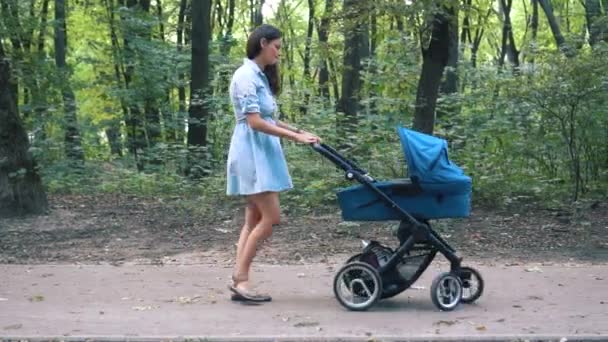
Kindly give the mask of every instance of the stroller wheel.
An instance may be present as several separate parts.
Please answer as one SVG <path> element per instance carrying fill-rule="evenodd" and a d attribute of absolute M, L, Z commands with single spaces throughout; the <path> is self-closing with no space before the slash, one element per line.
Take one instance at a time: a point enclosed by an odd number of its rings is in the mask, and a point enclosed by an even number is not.
<path fill-rule="evenodd" d="M 477 270 L 471 267 L 462 267 L 460 277 L 463 287 L 463 291 L 461 301 L 466 304 L 472 303 L 478 299 L 482 295 L 484 288 L 484 283 L 483 279 L 480 274 Z"/>
<path fill-rule="evenodd" d="M 358 311 L 363 311 L 369 308 L 381 297 L 382 291 L 382 282 L 378 273 L 373 267 L 366 263 L 355 261 L 347 264 L 342 267 L 335 276 L 333 285 L 334 293 L 339 303 L 349 310 Z"/>
<path fill-rule="evenodd" d="M 450 272 L 444 272 L 436 277 L 432 282 L 431 291 L 431 298 L 434 305 L 439 309 L 443 311 L 451 311 L 460 303 L 462 296 L 462 283 L 459 276 Z"/>

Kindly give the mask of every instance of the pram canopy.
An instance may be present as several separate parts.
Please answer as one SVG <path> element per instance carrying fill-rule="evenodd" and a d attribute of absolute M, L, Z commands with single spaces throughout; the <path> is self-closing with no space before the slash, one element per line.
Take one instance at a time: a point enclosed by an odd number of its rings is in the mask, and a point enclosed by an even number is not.
<path fill-rule="evenodd" d="M 402 127 L 397 128 L 402 147 L 407 163 L 409 176 L 414 181 L 418 181 L 422 183 L 450 183 L 454 181 L 458 182 L 467 177 L 462 169 L 448 159 L 448 146 L 446 140 L 433 136 L 421 133 Z"/>
<path fill-rule="evenodd" d="M 449 160 L 447 142 L 443 139 L 411 130 L 404 127 L 398 127 L 397 130 L 407 164 L 409 180 L 394 180 L 374 182 L 370 184 L 379 189 L 387 195 L 403 209 L 418 219 L 431 219 L 455 217 L 467 217 L 470 211 L 471 189 L 471 178 L 466 175 L 462 169 Z M 400 220 L 403 215 L 389 205 L 376 193 L 366 185 L 356 185 L 337 191 L 338 201 L 342 210 L 343 219 L 365 221 Z"/>

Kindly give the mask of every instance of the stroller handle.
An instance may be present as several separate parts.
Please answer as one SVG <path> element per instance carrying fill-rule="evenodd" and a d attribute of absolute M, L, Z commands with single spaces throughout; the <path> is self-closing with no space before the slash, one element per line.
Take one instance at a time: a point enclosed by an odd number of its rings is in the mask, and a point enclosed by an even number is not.
<path fill-rule="evenodd" d="M 312 148 L 328 159 L 347 173 L 351 172 L 356 173 L 366 178 L 371 181 L 374 179 L 367 175 L 367 172 L 359 167 L 352 161 L 348 159 L 342 155 L 330 146 L 323 143 L 311 143 Z M 350 179 L 352 177 L 346 176 Z"/>

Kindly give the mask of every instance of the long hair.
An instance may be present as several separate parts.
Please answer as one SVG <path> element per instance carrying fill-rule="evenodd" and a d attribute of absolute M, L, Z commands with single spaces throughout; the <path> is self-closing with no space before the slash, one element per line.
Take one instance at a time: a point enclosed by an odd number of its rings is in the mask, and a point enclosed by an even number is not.
<path fill-rule="evenodd" d="M 269 42 L 273 40 L 281 38 L 282 34 L 279 29 L 271 25 L 264 24 L 257 27 L 249 36 L 246 49 L 247 57 L 252 60 L 260 54 L 261 50 L 261 40 L 265 39 Z M 268 79 L 271 90 L 274 95 L 278 95 L 280 93 L 281 89 L 278 63 L 273 65 L 267 65 L 263 71 Z"/>

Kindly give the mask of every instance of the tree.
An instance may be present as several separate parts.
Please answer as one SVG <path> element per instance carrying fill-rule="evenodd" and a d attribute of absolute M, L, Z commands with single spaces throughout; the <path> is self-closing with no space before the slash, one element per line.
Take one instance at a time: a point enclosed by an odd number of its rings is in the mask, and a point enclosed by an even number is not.
<path fill-rule="evenodd" d="M 435 119 L 435 110 L 441 78 L 449 59 L 451 30 L 454 30 L 455 21 L 457 20 L 454 7 L 443 6 L 435 10 L 432 16 L 432 21 L 428 23 L 426 29 L 430 29 L 431 32 L 428 44 L 423 41 L 422 52 L 423 60 L 421 73 L 418 84 L 416 100 L 416 107 L 413 124 L 413 128 L 418 131 L 429 134 L 433 134 Z"/>
<path fill-rule="evenodd" d="M 5 52 L 1 38 L 0 40 L 0 217 L 28 214 L 43 214 L 47 209 L 48 205 L 47 200 L 35 162 L 29 150 L 29 144 L 27 135 L 23 127 L 22 122 L 11 91 L 11 71 L 8 57 Z"/>
<path fill-rule="evenodd" d="M 189 38 L 188 32 L 189 30 L 186 24 L 186 20 L 190 15 L 190 4 L 188 0 L 180 0 L 180 5 L 178 14 L 177 37 L 177 50 L 180 54 L 183 50 L 183 46 L 188 44 Z M 178 123 L 184 117 L 186 116 L 186 89 L 185 85 L 186 81 L 186 77 L 183 72 L 179 72 L 178 75 Z M 177 124 L 176 141 L 183 142 L 184 140 L 183 132 L 185 132 L 185 128 L 181 124 Z"/>
<path fill-rule="evenodd" d="M 192 22 L 191 45 L 192 43 L 191 90 L 188 129 L 189 165 L 189 172 L 193 172 L 194 168 L 199 169 L 205 160 L 205 155 L 202 153 L 207 144 L 207 124 L 209 115 L 208 94 L 210 78 L 209 43 L 211 37 L 210 26 L 210 15 L 211 5 L 210 0 L 202 0 L 198 1 L 193 1 L 191 6 L 192 16 Z"/>
<path fill-rule="evenodd" d="M 78 125 L 77 116 L 77 108 L 75 96 L 70 83 L 70 73 L 69 68 L 66 62 L 66 53 L 68 42 L 65 9 L 65 0 L 55 0 L 55 60 L 59 76 L 64 107 L 65 129 L 64 139 L 66 156 L 71 159 L 77 161 L 84 161 L 84 152 L 82 146 Z"/>
<path fill-rule="evenodd" d="M 545 14 L 558 48 L 568 57 L 572 57 L 575 55 L 575 51 L 567 45 L 566 41 L 560 30 L 559 24 L 553 12 L 553 7 L 550 0 L 537 0 Z"/>
<path fill-rule="evenodd" d="M 593 48 L 600 40 L 608 41 L 608 1 L 604 0 L 604 14 L 602 17 L 602 6 L 599 0 L 585 0 L 585 10 L 587 26 L 587 29 L 589 33 L 589 43 Z"/>
<path fill-rule="evenodd" d="M 505 58 L 506 56 L 513 66 L 514 70 L 518 69 L 520 64 L 519 59 L 519 52 L 516 47 L 511 20 L 511 12 L 513 0 L 500 0 L 500 8 L 503 15 L 502 41 L 501 48 L 501 54 L 499 58 L 499 67 L 503 67 Z"/>
<path fill-rule="evenodd" d="M 364 51 L 364 37 L 368 37 L 368 33 L 364 31 L 367 27 L 363 18 L 366 12 L 364 7 L 365 2 L 354 0 L 344 0 L 343 7 L 345 12 L 343 65 L 341 95 L 337 105 L 337 112 L 344 115 L 337 120 L 337 128 L 338 138 L 344 141 L 348 134 L 354 133 L 357 122 L 357 117 L 361 84 L 360 72 L 361 70 L 361 55 Z"/>
<path fill-rule="evenodd" d="M 317 31 L 320 49 L 320 58 L 319 83 L 320 94 L 325 97 L 328 102 L 330 98 L 329 85 L 328 86 L 329 79 L 328 62 L 329 48 L 328 44 L 330 23 L 330 16 L 333 10 L 333 0 L 325 0 L 325 12 L 318 25 Z M 335 97 L 339 96 L 336 92 Z"/>

